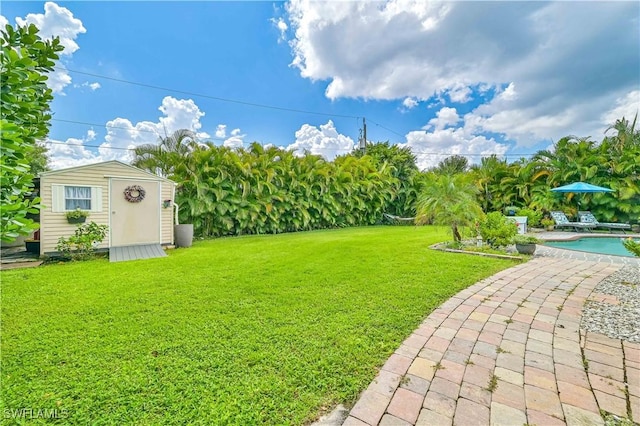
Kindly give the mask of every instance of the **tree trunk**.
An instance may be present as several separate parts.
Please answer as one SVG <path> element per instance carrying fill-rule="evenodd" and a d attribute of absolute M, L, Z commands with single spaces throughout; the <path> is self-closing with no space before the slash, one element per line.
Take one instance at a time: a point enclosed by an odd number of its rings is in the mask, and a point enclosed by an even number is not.
<path fill-rule="evenodd" d="M 460 242 L 461 240 L 461 236 L 459 232 L 458 227 L 456 223 L 454 223 L 451 225 L 453 237 L 455 242 Z"/>

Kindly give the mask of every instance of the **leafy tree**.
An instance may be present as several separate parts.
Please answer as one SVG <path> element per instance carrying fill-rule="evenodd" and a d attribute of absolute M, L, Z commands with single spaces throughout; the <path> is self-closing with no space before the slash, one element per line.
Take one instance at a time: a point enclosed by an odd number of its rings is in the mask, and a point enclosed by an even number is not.
<path fill-rule="evenodd" d="M 416 176 L 419 171 L 416 163 L 417 159 L 409 147 L 400 147 L 397 145 L 392 145 L 387 141 L 383 142 L 373 143 L 367 143 L 366 154 L 362 151 L 357 151 L 353 154 L 357 157 L 368 156 L 372 158 L 379 169 L 385 166 L 390 168 L 391 175 L 397 179 L 397 183 L 393 189 L 394 196 L 389 205 L 385 207 L 385 212 L 397 216 L 406 216 L 413 217 L 415 214 L 414 204 L 419 190 L 419 180 L 416 180 Z"/>
<path fill-rule="evenodd" d="M 58 38 L 44 42 L 39 36 L 37 27 L 32 24 L 28 26 L 14 28 L 8 24 L 1 33 L 2 43 L 2 53 L 0 65 L 1 98 L 0 115 L 1 142 L 0 151 L 0 203 L 1 231 L 0 238 L 4 241 L 12 241 L 20 235 L 25 235 L 38 227 L 25 216 L 29 213 L 37 213 L 39 198 L 30 198 L 33 186 L 33 175 L 30 171 L 30 161 L 37 141 L 47 137 L 50 120 L 49 105 L 53 98 L 51 89 L 46 86 L 47 74 L 52 71 L 59 52 L 63 50 Z"/>
<path fill-rule="evenodd" d="M 469 168 L 468 158 L 458 155 L 453 155 L 441 160 L 438 164 L 433 170 L 435 173 L 452 175 L 466 172 Z"/>
<path fill-rule="evenodd" d="M 434 223 L 440 225 L 450 225 L 454 242 L 461 242 L 460 227 L 473 225 L 483 214 L 482 210 L 476 199 L 477 189 L 467 176 L 462 174 L 455 175 L 441 174 L 443 175 L 432 174 L 431 180 L 419 195 L 416 205 L 416 224 Z"/>
<path fill-rule="evenodd" d="M 48 149 L 43 143 L 37 142 L 30 156 L 30 175 L 37 176 L 41 173 L 49 170 L 49 159 L 47 155 Z"/>
<path fill-rule="evenodd" d="M 485 213 L 493 210 L 500 210 L 507 205 L 501 196 L 500 187 L 501 180 L 508 174 L 508 165 L 506 161 L 499 159 L 495 154 L 488 157 L 482 158 L 480 164 L 471 166 L 472 177 L 479 191 L 478 198 Z"/>

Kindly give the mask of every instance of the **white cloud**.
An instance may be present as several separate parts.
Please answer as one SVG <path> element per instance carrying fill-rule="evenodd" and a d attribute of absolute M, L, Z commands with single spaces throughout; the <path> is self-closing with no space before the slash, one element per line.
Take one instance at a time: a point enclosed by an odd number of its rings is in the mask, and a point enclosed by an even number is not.
<path fill-rule="evenodd" d="M 346 154 L 354 149 L 354 141 L 349 137 L 339 133 L 333 123 L 330 119 L 327 123 L 316 127 L 309 124 L 303 124 L 299 130 L 295 132 L 296 141 L 285 149 L 291 150 L 300 155 L 307 151 L 313 154 L 321 155 L 329 160 L 333 160 L 337 156 Z"/>
<path fill-rule="evenodd" d="M 291 0 L 286 7 L 289 26 L 294 38 L 290 41 L 293 57 L 292 66 L 298 69 L 302 77 L 327 82 L 326 96 L 331 99 L 346 97 L 383 100 L 418 99 L 445 105 L 444 94 L 453 104 L 472 101 L 474 91 L 481 95 L 491 95 L 490 89 L 495 89 L 496 95 L 465 118 L 465 126 L 473 126 L 477 132 L 500 132 L 524 146 L 570 134 L 587 135 L 595 133 L 605 125 L 603 112 L 616 110 L 618 99 L 627 99 L 640 89 L 640 40 L 637 29 L 640 25 L 637 4 L 632 2 L 431 2 L 420 0 L 392 0 L 381 2 L 322 2 L 307 0 Z"/>
<path fill-rule="evenodd" d="M 192 99 L 177 99 L 167 95 L 162 101 L 162 105 L 158 109 L 165 115 L 159 119 L 163 129 L 167 129 L 167 133 L 171 133 L 176 130 L 181 129 L 189 129 L 195 132 L 199 138 L 206 138 L 211 137 L 206 133 L 197 131 L 202 127 L 200 120 L 205 114 L 199 108 Z"/>
<path fill-rule="evenodd" d="M 488 156 L 493 154 L 502 155 L 509 149 L 508 145 L 498 143 L 492 138 L 487 138 L 481 135 L 476 135 L 469 133 L 462 128 L 449 128 L 445 129 L 439 128 L 432 132 L 412 131 L 406 135 L 407 142 L 399 145 L 401 147 L 409 147 L 416 156 L 418 167 L 422 170 L 435 166 L 442 160 L 451 155 L 459 155 L 466 156 L 470 163 L 478 162 L 482 156 Z"/>
<path fill-rule="evenodd" d="M 460 103 L 464 103 L 468 102 L 472 100 L 472 91 L 469 87 L 462 85 L 458 85 L 448 90 L 449 99 L 453 102 Z"/>
<path fill-rule="evenodd" d="M 29 14 L 24 18 L 16 17 L 16 23 L 21 26 L 34 23 L 39 29 L 39 35 L 44 39 L 50 39 L 54 37 L 59 37 L 61 44 L 65 49 L 60 54 L 69 58 L 79 49 L 79 45 L 75 41 L 79 34 L 85 33 L 86 31 L 81 20 L 74 17 L 71 11 L 52 2 L 46 2 L 44 6 L 44 14 Z M 49 76 L 47 83 L 54 93 L 63 94 L 63 88 L 70 84 L 72 80 L 69 74 L 65 71 L 56 68 Z"/>
<path fill-rule="evenodd" d="M 441 130 L 448 126 L 457 124 L 461 120 L 455 108 L 443 107 L 436 114 L 436 118 L 431 119 L 428 125 L 424 128 L 429 129 L 433 128 L 437 130 Z"/>
<path fill-rule="evenodd" d="M 516 91 L 515 84 L 512 82 L 498 94 L 498 98 L 507 101 L 511 101 L 517 99 L 518 96 Z"/>
<path fill-rule="evenodd" d="M 602 121 L 608 125 L 604 128 L 606 129 L 610 125 L 614 124 L 615 122 L 623 117 L 631 122 L 632 122 L 635 116 L 640 114 L 639 107 L 640 109 L 640 89 L 629 93 L 624 96 L 617 99 L 615 103 L 615 107 L 603 114 Z"/>
<path fill-rule="evenodd" d="M 227 147 L 236 148 L 241 148 L 244 143 L 244 138 L 247 134 L 241 134 L 240 128 L 236 128 L 231 131 L 229 138 L 224 141 L 223 145 Z"/>
<path fill-rule="evenodd" d="M 79 85 L 75 83 L 73 87 L 78 88 L 88 88 L 92 91 L 94 91 L 101 88 L 101 84 L 97 82 L 89 83 L 88 81 Z"/>
<path fill-rule="evenodd" d="M 60 54 L 67 55 L 71 55 L 80 48 L 75 41 L 78 35 L 87 32 L 84 27 L 82 21 L 74 17 L 71 11 L 52 2 L 46 2 L 44 6 L 45 10 L 45 14 L 29 14 L 23 19 L 17 16 L 16 21 L 20 26 L 31 24 L 35 24 L 39 29 L 39 35 L 43 38 L 49 39 L 58 36 L 64 49 Z"/>
<path fill-rule="evenodd" d="M 86 143 L 96 140 L 97 134 L 93 129 L 88 130 L 86 135 L 81 138 L 70 138 L 65 141 L 51 141 L 49 154 L 51 161 L 51 167 L 55 169 L 112 160 L 117 160 L 128 162 L 132 160 L 132 154 L 131 149 L 143 144 L 156 144 L 160 137 L 170 134 L 179 129 L 188 129 L 196 132 L 199 138 L 209 138 L 208 134 L 199 130 L 202 126 L 199 120 L 204 115 L 196 104 L 190 99 L 178 99 L 168 96 L 162 100 L 162 104 L 158 109 L 164 114 L 155 121 L 141 121 L 134 124 L 129 119 L 118 117 L 105 123 L 106 133 L 102 142 L 92 144 L 87 148 Z M 245 137 L 237 133 L 232 132 L 233 137 Z"/>
<path fill-rule="evenodd" d="M 227 126 L 223 124 L 219 124 L 216 128 L 215 135 L 216 138 L 225 138 L 226 136 L 226 128 Z"/>
<path fill-rule="evenodd" d="M 48 74 L 48 78 L 46 82 L 47 86 L 56 94 L 64 96 L 66 95 L 62 90 L 72 82 L 71 76 L 65 71 L 57 68 Z"/>
<path fill-rule="evenodd" d="M 65 141 L 49 139 L 46 144 L 48 151 L 48 155 L 50 159 L 50 168 L 57 169 L 71 167 L 98 162 L 103 160 L 97 158 L 95 153 L 85 146 L 85 143 L 92 141 L 95 137 L 95 133 L 92 129 L 87 132 L 87 135 L 81 138 L 70 138 Z"/>
<path fill-rule="evenodd" d="M 5 27 L 9 22 L 4 16 L 0 15 L 0 28 L 3 32 Z"/>
<path fill-rule="evenodd" d="M 405 110 L 410 110 L 418 106 L 419 102 L 416 98 L 411 97 L 407 97 L 403 100 L 402 104 Z"/>
<path fill-rule="evenodd" d="M 286 33 L 289 27 L 288 26 L 284 19 L 280 17 L 281 18 L 272 18 L 271 20 L 272 24 L 276 27 L 280 34 L 278 41 L 279 43 L 285 41 L 286 41 Z"/>

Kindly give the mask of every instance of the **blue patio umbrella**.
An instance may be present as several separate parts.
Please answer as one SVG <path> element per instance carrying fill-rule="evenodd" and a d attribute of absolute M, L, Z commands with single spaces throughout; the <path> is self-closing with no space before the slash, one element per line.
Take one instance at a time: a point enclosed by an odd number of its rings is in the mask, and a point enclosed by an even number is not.
<path fill-rule="evenodd" d="M 570 184 L 551 189 L 552 192 L 571 193 L 593 193 L 610 192 L 614 192 L 614 190 L 607 188 L 598 186 L 583 182 L 575 182 Z"/>
<path fill-rule="evenodd" d="M 583 182 L 576 182 L 551 189 L 552 192 L 561 193 L 593 193 L 614 192 L 614 190 L 607 188 Z M 580 207 L 580 200 L 578 200 L 578 210 Z"/>

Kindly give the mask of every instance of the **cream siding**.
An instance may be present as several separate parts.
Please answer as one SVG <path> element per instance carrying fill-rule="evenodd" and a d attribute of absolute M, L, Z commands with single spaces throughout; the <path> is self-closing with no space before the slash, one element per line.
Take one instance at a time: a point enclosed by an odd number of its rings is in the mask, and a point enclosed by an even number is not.
<path fill-rule="evenodd" d="M 171 181 L 157 177 L 143 171 L 115 161 L 98 164 L 45 173 L 41 176 L 40 185 L 41 203 L 43 207 L 40 216 L 40 223 L 41 255 L 50 252 L 55 252 L 58 238 L 71 236 L 75 230 L 76 226 L 67 222 L 64 212 L 56 212 L 54 208 L 54 200 L 53 191 L 60 191 L 54 185 L 87 186 L 100 188 L 101 196 L 101 211 L 92 211 L 86 220 L 109 226 L 110 207 L 109 198 L 109 176 L 122 177 L 145 180 L 160 180 L 162 191 L 162 200 L 173 200 L 175 185 Z M 161 244 L 173 244 L 173 207 L 165 209 L 160 206 L 161 212 Z M 108 248 L 110 239 L 108 234 L 99 248 Z M 114 194 L 114 196 L 122 196 L 122 194 Z"/>
<path fill-rule="evenodd" d="M 173 244 L 174 238 L 173 234 L 174 230 L 173 223 L 173 215 L 174 209 L 173 205 L 175 192 L 175 185 L 164 180 L 161 184 L 161 201 L 167 200 L 171 200 L 170 206 L 167 208 L 162 207 L 161 218 L 161 238 L 163 244 Z"/>

